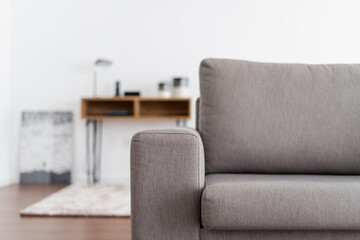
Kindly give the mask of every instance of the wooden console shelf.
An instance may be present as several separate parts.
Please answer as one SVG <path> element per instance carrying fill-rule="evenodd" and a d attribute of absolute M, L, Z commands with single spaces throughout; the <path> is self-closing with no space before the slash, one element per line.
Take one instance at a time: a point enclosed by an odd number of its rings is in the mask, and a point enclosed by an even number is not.
<path fill-rule="evenodd" d="M 82 98 L 82 118 L 89 120 L 121 119 L 164 119 L 185 120 L 190 118 L 191 114 L 191 100 L 188 98 L 157 98 L 135 97 L 114 97 L 112 98 Z"/>
<path fill-rule="evenodd" d="M 98 183 L 100 179 L 101 151 L 101 142 L 102 136 L 103 120 L 140 119 L 171 119 L 176 120 L 176 125 L 180 126 L 181 121 L 185 127 L 186 125 L 186 120 L 190 118 L 191 114 L 191 100 L 188 98 L 156 98 L 134 97 L 124 97 L 102 98 L 95 97 L 93 98 L 81 98 L 81 115 L 83 119 L 86 119 L 86 163 L 88 183 Z"/>

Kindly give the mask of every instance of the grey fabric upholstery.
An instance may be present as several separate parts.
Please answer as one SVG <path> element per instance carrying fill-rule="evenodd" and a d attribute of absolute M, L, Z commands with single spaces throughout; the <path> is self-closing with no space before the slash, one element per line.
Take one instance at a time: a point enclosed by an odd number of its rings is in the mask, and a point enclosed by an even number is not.
<path fill-rule="evenodd" d="M 320 175 L 283 175 L 261 174 L 211 174 L 206 176 L 206 186 L 203 193 L 201 202 L 202 218 L 202 223 L 205 229 L 210 230 L 360 230 L 360 176 Z"/>
<path fill-rule="evenodd" d="M 200 219 L 200 199 L 204 184 L 204 162 L 203 147 L 201 139 L 197 132 L 189 129 L 179 129 L 150 130 L 137 133 L 132 139 L 131 152 L 131 214 L 132 240 L 139 240 L 199 239 Z"/>
<path fill-rule="evenodd" d="M 261 63 L 235 60 L 213 59 L 206 59 L 200 65 L 200 107 L 199 130 L 204 143 L 207 173 L 226 173 L 230 172 L 251 173 L 305 173 L 338 174 L 360 174 L 360 64 L 354 64 L 314 65 Z"/>
<path fill-rule="evenodd" d="M 360 171 L 360 65 L 319 65 L 259 63 L 235 60 L 206 59 L 200 65 L 200 101 L 196 102 L 197 112 L 196 131 L 188 129 L 171 129 L 142 131 L 134 136 L 131 145 L 131 226 L 133 240 L 283 240 L 347 240 L 360 239 L 360 176 L 356 176 Z M 206 187 L 204 191 L 205 172 L 209 173 L 206 177 Z M 313 174 L 340 174 L 336 175 L 317 175 Z"/>
<path fill-rule="evenodd" d="M 360 231 L 208 231 L 203 228 L 200 232 L 200 239 L 203 240 L 356 240 L 360 239 Z"/>

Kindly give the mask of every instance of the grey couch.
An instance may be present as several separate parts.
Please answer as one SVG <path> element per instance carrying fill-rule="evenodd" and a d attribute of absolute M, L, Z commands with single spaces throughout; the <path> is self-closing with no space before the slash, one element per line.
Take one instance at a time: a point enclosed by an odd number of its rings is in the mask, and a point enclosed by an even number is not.
<path fill-rule="evenodd" d="M 200 98 L 197 120 L 197 131 L 184 128 L 140 131 L 133 137 L 131 149 L 132 240 L 232 240 L 265 239 L 269 240 L 288 239 L 360 239 L 360 64 L 311 65 L 301 64 L 282 64 L 262 63 L 234 60 L 206 59 L 200 65 Z"/>

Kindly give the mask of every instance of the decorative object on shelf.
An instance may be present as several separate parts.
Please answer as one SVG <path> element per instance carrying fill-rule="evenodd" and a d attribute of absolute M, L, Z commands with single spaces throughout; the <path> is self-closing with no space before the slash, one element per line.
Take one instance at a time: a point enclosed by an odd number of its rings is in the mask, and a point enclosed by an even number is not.
<path fill-rule="evenodd" d="M 140 96 L 140 91 L 125 91 L 124 95 L 127 96 Z"/>
<path fill-rule="evenodd" d="M 101 59 L 97 59 L 94 64 L 93 77 L 93 97 L 96 97 L 97 95 L 97 83 L 98 73 L 101 68 L 103 68 L 108 67 L 112 65 L 112 61 L 111 60 Z"/>
<path fill-rule="evenodd" d="M 158 85 L 158 96 L 164 98 L 169 98 L 171 97 L 170 84 L 166 82 L 160 82 Z"/>
<path fill-rule="evenodd" d="M 115 96 L 118 97 L 120 96 L 120 81 L 116 81 L 116 87 Z"/>
<path fill-rule="evenodd" d="M 22 117 L 20 135 L 19 161 L 20 171 L 20 183 L 70 183 L 71 170 L 73 159 L 73 116 L 72 112 L 23 112 Z"/>
<path fill-rule="evenodd" d="M 129 111 L 125 110 L 107 110 L 105 113 L 106 116 L 129 116 Z"/>
<path fill-rule="evenodd" d="M 189 97 L 188 77 L 176 77 L 174 78 L 173 79 L 173 87 L 172 96 L 175 97 Z"/>

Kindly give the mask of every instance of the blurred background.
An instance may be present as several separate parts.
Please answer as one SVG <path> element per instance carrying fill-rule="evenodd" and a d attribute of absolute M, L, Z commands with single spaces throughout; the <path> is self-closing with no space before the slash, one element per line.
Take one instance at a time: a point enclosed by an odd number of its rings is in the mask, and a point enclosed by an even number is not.
<path fill-rule="evenodd" d="M 25 111 L 68 111 L 73 113 L 73 145 L 72 182 L 85 182 L 85 122 L 81 117 L 81 97 L 92 97 L 93 62 L 99 57 L 113 60 L 112 66 L 99 73 L 98 96 L 111 97 L 115 94 L 115 80 L 121 80 L 121 90 L 139 90 L 142 96 L 156 96 L 158 82 L 171 81 L 174 76 L 188 76 L 193 114 L 195 100 L 199 95 L 198 67 L 201 60 L 208 57 L 230 58 L 268 62 L 343 63 L 360 63 L 360 35 L 358 26 L 360 2 L 355 0 L 218 0 L 177 1 L 159 0 L 146 1 L 142 0 L 0 0 L 0 9 L 0 186 L 19 182 L 19 147 L 21 123 L 21 113 Z M 137 131 L 149 128 L 175 126 L 175 122 L 170 120 L 138 121 L 124 120 L 120 121 L 104 121 L 102 148 L 102 181 L 106 183 L 128 183 L 130 175 L 129 157 L 131 136 Z M 195 127 L 194 113 L 187 126 Z"/>

